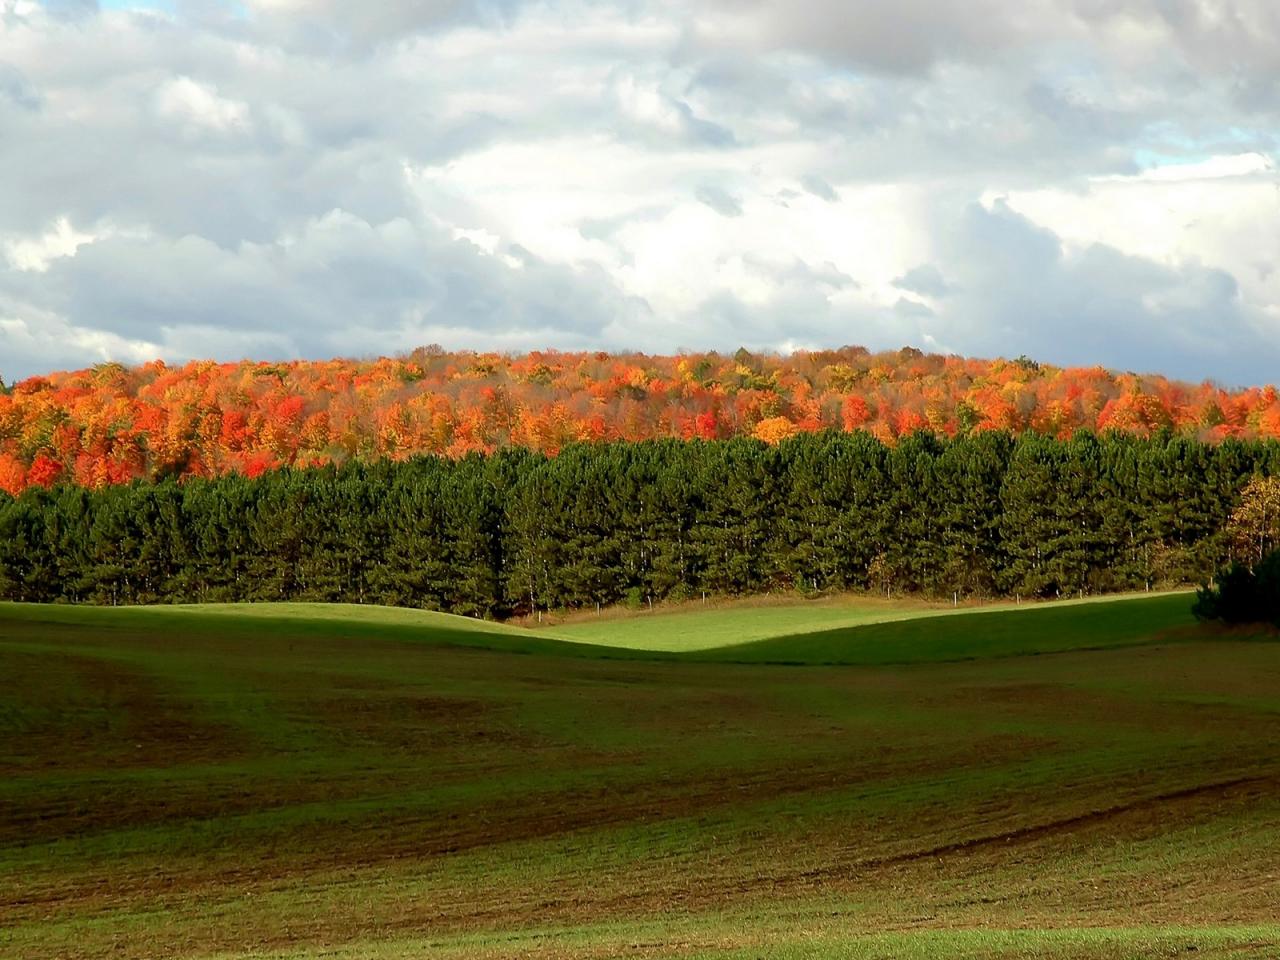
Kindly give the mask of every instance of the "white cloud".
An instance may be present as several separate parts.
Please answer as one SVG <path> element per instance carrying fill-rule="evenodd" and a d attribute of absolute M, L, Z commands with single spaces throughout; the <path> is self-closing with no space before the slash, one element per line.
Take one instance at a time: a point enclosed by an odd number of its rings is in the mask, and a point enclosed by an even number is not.
<path fill-rule="evenodd" d="M 1156 164 L 1134 176 L 1120 176 L 1097 178 L 1101 180 L 1163 182 L 1180 182 L 1204 180 L 1214 180 L 1258 174 L 1275 174 L 1276 166 L 1270 157 L 1256 152 L 1234 155 L 1215 156 L 1202 160 L 1182 163 Z"/>
<path fill-rule="evenodd" d="M 216 86 L 197 82 L 186 76 L 180 76 L 166 82 L 157 93 L 156 102 L 158 113 L 164 118 L 176 121 L 189 132 L 208 131 L 218 134 L 225 134 L 246 131 L 249 125 L 249 111 L 246 104 L 219 95 Z"/>
<path fill-rule="evenodd" d="M 59 217 L 48 230 L 38 236 L 5 240 L 3 245 L 6 256 L 13 267 L 21 271 L 46 272 L 51 262 L 59 258 L 73 256 L 80 247 L 94 241 L 96 235 L 76 230 L 65 217 Z"/>
<path fill-rule="evenodd" d="M 1053 231 L 1078 250 L 1099 242 L 1177 270 L 1210 267 L 1230 273 L 1238 285 L 1242 302 L 1262 314 L 1269 314 L 1280 301 L 1280 273 L 1273 267 L 1280 259 L 1280 174 L 1269 159 L 1253 153 L 1179 165 L 1159 166 L 1132 177 L 1098 179 L 1083 190 L 1046 189 L 1010 193 L 1006 198 L 1011 208 Z M 1280 325 L 1266 331 L 1280 339 Z M 1212 325 L 1213 317 L 1203 318 L 1207 327 Z"/>
<path fill-rule="evenodd" d="M 8 307 L 0 303 L 0 342 L 6 347 L 0 359 L 0 374 L 8 380 L 16 373 L 20 376 L 37 370 L 47 371 L 69 363 L 81 366 L 90 365 L 108 360 L 141 363 L 166 353 L 164 347 L 158 342 L 133 340 L 100 330 L 75 326 L 59 316 L 25 305 L 20 307 L 21 316 L 8 315 Z"/>

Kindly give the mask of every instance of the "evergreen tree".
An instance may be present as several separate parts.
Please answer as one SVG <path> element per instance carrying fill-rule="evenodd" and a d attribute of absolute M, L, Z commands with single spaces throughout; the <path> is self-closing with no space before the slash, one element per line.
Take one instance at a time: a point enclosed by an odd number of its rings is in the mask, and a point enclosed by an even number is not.
<path fill-rule="evenodd" d="M 14 600 L 119 603 L 291 600 L 387 603 L 487 616 L 696 596 L 704 591 L 736 596 L 770 589 L 916 591 L 937 596 L 1052 596 L 1146 588 L 1206 578 L 1233 557 L 1254 560 L 1276 511 L 1255 491 L 1271 489 L 1280 470 L 1280 443 L 1228 442 L 1213 447 L 1166 433 L 1149 438 L 1081 433 L 1070 440 L 980 432 L 957 439 L 915 434 L 890 447 L 867 433 L 805 433 L 772 446 L 752 440 L 571 444 L 555 457 L 514 449 L 494 454 L 273 471 L 254 479 L 236 475 L 85 489 L 67 486 L 0 495 L 0 597 Z"/>

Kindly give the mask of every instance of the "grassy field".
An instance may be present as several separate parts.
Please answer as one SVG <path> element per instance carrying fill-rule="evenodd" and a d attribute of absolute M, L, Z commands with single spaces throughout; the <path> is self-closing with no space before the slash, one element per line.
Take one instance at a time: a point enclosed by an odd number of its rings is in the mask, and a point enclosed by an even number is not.
<path fill-rule="evenodd" d="M 952 612 L 952 606 L 909 599 L 856 596 L 807 601 L 790 598 L 758 598 L 706 604 L 689 603 L 654 611 L 617 609 L 595 616 L 584 612 L 538 629 L 546 634 L 572 640 L 642 650 L 680 652 L 710 649 L 787 635 L 897 620 L 932 616 Z"/>
<path fill-rule="evenodd" d="M 563 624 L 544 634 L 407 611 L 307 607 L 104 609 L 0 605 L 0 956 L 18 958 L 246 957 L 331 958 L 490 957 L 1085 958 L 1280 957 L 1280 646 L 1266 638 L 1216 633 L 1192 624 L 1185 595 L 846 625 L 795 618 L 776 635 L 725 627 L 714 636 L 664 614 L 622 622 L 623 633 L 586 636 Z M 696 639 L 645 637 L 634 623 Z"/>
<path fill-rule="evenodd" d="M 1050 603 L 1003 603 L 954 607 L 950 604 L 913 598 L 884 598 L 866 595 L 846 595 L 808 601 L 779 596 L 699 604 L 694 602 L 653 612 L 612 610 L 600 615 L 578 614 L 540 630 L 548 635 L 571 640 L 640 650 L 678 652 L 698 651 L 799 634 L 817 633 L 871 624 L 981 612 L 1041 610 L 1050 607 L 1111 602 L 1135 599 L 1134 595 L 1118 595 L 1099 599 L 1058 601 Z"/>

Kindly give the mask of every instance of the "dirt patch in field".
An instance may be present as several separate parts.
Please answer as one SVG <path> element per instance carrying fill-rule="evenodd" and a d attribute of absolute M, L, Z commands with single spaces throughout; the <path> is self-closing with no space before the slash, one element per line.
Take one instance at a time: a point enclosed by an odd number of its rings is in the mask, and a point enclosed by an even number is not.
<path fill-rule="evenodd" d="M 236 729 L 201 716 L 192 704 L 147 675 L 108 660 L 68 654 L 29 654 L 0 651 L 0 716 L 5 742 L 0 751 L 0 775 L 32 775 L 51 771 L 72 772 L 106 768 L 116 769 L 151 768 L 224 761 L 244 755 L 248 745 Z"/>
<path fill-rule="evenodd" d="M 1280 778 L 1268 775 L 1243 777 L 1171 791 L 1044 823 L 1035 824 L 906 853 L 863 861 L 857 866 L 873 869 L 947 858 L 957 854 L 979 852 L 994 848 L 1007 852 L 1012 845 L 1021 845 L 1069 834 L 1076 834 L 1125 822 L 1124 836 L 1134 836 L 1135 822 L 1163 822 L 1167 827 L 1170 814 L 1188 806 L 1187 801 L 1217 801 L 1235 796 L 1254 798 L 1265 792 L 1269 794 L 1280 786 Z M 818 871 L 811 876 L 833 875 L 839 870 Z"/>
<path fill-rule="evenodd" d="M 307 702 L 306 718 L 315 720 L 315 728 L 334 744 L 346 748 L 368 747 L 383 751 L 418 753 L 477 745 L 500 743 L 512 747 L 533 741 L 519 735 L 498 721 L 497 712 L 491 704 L 475 699 L 406 694 L 399 691 L 382 691 L 364 696 L 331 697 Z"/>

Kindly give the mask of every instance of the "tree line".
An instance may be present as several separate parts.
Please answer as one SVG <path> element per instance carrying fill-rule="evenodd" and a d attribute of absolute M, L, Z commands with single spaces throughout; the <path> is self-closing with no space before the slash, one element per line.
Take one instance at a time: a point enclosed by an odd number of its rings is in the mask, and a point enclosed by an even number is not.
<path fill-rule="evenodd" d="M 555 457 L 518 447 L 453 459 L 434 456 L 272 471 L 254 478 L 237 475 L 103 486 L 30 488 L 16 498 L 0 494 L 0 597 L 13 600 L 102 604 L 298 600 L 391 604 L 497 618 L 543 610 L 790 590 L 811 593 L 851 589 L 963 598 L 1084 595 L 1201 582 L 1238 557 L 1228 523 L 1251 479 L 1280 474 L 1280 443 L 1273 441 L 1202 442 L 1178 435 L 1078 434 L 1070 440 L 992 432 L 952 438 L 917 432 L 889 446 L 868 433 L 828 431 L 795 436 L 773 445 L 746 438 L 570 444 Z"/>

